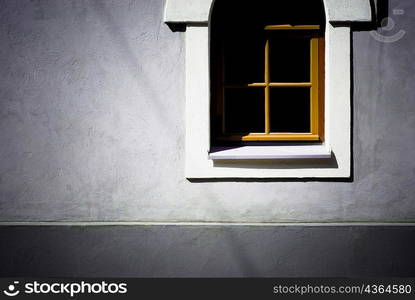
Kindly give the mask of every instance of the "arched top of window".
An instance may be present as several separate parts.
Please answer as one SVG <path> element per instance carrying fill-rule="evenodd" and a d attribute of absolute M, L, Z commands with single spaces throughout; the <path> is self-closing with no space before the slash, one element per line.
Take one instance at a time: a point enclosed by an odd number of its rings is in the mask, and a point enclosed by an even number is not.
<path fill-rule="evenodd" d="M 225 28 L 229 30 L 236 31 L 242 28 L 263 28 L 268 25 L 284 25 L 282 24 L 298 25 L 311 24 L 324 26 L 325 22 L 325 16 L 323 0 L 294 0 L 286 1 L 264 0 L 249 1 L 223 0 L 216 0 L 212 9 L 211 16 L 211 26 L 218 24 L 221 28 Z"/>
<path fill-rule="evenodd" d="M 165 9 L 164 20 L 165 23 L 185 23 L 189 24 L 194 23 L 208 23 L 212 7 L 215 0 L 167 0 Z M 323 0 L 327 18 L 329 22 L 345 24 L 356 22 L 371 22 L 373 19 L 370 0 Z M 303 7 L 299 7 L 294 11 L 305 11 Z M 278 3 L 287 2 L 293 2 L 291 1 L 278 1 Z"/>

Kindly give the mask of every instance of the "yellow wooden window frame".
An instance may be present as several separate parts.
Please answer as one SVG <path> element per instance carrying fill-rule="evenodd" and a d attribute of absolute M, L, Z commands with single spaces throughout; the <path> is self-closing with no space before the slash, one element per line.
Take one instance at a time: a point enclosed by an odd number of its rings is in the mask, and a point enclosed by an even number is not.
<path fill-rule="evenodd" d="M 269 42 L 270 38 L 267 38 L 265 46 L 265 82 L 245 84 L 237 84 L 227 85 L 222 81 L 221 92 L 218 93 L 218 108 L 222 117 L 222 136 L 216 137 L 218 141 L 317 141 L 324 141 L 324 42 L 324 38 L 320 33 L 320 25 L 270 25 L 265 27 L 264 30 L 269 31 L 305 31 L 310 32 L 310 82 L 270 82 L 270 57 Z M 224 94 L 225 88 L 254 88 L 259 87 L 265 88 L 265 133 L 251 133 L 243 135 L 226 135 L 225 132 Z M 305 87 L 310 88 L 310 133 L 292 133 L 288 132 L 276 133 L 272 133 L 270 129 L 271 118 L 270 111 L 270 89 L 273 87 Z"/>

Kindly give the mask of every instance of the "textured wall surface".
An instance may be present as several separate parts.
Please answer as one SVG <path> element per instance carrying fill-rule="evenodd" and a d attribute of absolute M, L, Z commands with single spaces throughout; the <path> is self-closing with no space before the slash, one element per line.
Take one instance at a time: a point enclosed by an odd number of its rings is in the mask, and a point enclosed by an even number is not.
<path fill-rule="evenodd" d="M 0 243 L 0 276 L 32 276 L 83 277 L 87 276 L 106 277 L 280 277 L 336 277 L 357 276 L 362 277 L 415 276 L 415 263 L 413 256 L 415 249 L 415 227 L 283 227 L 255 227 L 239 226 L 233 227 L 211 226 L 169 226 L 63 227 L 9 227 L 1 226 L 0 231 L 0 240 L 5 242 Z"/>
<path fill-rule="evenodd" d="M 405 36 L 394 43 L 380 43 L 367 31 L 354 31 L 354 177 L 352 182 L 295 181 L 229 182 L 189 182 L 184 179 L 183 151 L 184 141 L 184 33 L 171 31 L 161 22 L 164 2 L 159 0 L 0 0 L 0 221 L 72 220 L 77 221 L 133 220 L 138 221 L 235 221 L 239 222 L 318 221 L 407 221 L 415 219 L 415 162 L 412 157 L 415 146 L 415 92 L 412 86 L 415 69 L 413 54 L 415 47 L 415 6 L 412 0 L 390 0 L 390 16 L 396 23 L 394 30 L 378 32 L 386 37 L 405 29 Z M 294 226 L 258 227 L 186 226 L 20 227 L 0 226 L 0 276 L 370 276 L 414 276 L 415 227 L 308 227 Z M 405 14 L 394 15 L 392 9 L 403 9 Z"/>
<path fill-rule="evenodd" d="M 164 0 L 72 0 L 0 0 L 0 221 L 68 220 L 81 221 L 221 221 L 238 222 L 337 221 L 407 221 L 415 219 L 415 161 L 412 156 L 415 145 L 415 92 L 412 85 L 415 72 L 413 53 L 415 46 L 415 6 L 412 0 L 391 0 L 389 13 L 396 23 L 395 30 L 383 33 L 390 36 L 400 29 L 406 30 L 405 37 L 394 43 L 380 43 L 367 31 L 353 32 L 354 70 L 354 175 L 352 182 L 309 181 L 215 182 L 189 182 L 184 177 L 184 33 L 171 31 L 162 21 Z M 404 9 L 404 15 L 392 15 L 394 8 Z"/>

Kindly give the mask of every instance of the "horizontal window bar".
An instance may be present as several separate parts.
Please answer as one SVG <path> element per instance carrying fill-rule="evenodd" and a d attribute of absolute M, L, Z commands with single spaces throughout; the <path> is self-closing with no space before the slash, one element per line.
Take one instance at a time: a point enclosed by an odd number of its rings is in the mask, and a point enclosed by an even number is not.
<path fill-rule="evenodd" d="M 268 86 L 273 87 L 311 87 L 312 85 L 312 83 L 308 82 L 289 83 L 272 83 L 272 82 L 268 84 L 270 85 Z"/>
<path fill-rule="evenodd" d="M 259 133 L 253 133 L 246 135 L 234 135 L 218 137 L 219 140 L 228 141 L 320 141 L 320 136 L 315 134 L 307 133 L 273 133 L 269 134 Z"/>
<path fill-rule="evenodd" d="M 317 25 L 293 25 L 285 24 L 283 25 L 271 25 L 265 26 L 265 30 L 319 30 L 321 26 Z"/>
<path fill-rule="evenodd" d="M 270 84 L 269 82 L 268 86 L 273 87 L 311 87 L 313 83 L 309 82 L 271 82 Z M 225 85 L 225 88 L 238 88 L 257 87 L 266 87 L 267 85 L 266 83 L 252 83 L 250 84 L 233 84 Z"/>

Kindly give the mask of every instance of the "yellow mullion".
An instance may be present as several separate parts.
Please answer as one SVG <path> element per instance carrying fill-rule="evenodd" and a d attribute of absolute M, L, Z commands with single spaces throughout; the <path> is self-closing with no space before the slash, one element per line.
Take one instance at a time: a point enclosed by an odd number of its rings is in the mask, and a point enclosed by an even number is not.
<path fill-rule="evenodd" d="M 319 103 L 318 99 L 319 93 L 319 41 L 318 37 L 313 37 L 310 42 L 310 79 L 311 83 L 310 94 L 310 110 L 311 132 L 313 134 L 319 134 Z"/>
<path fill-rule="evenodd" d="M 319 50 L 318 48 L 319 56 L 319 73 L 318 71 L 319 77 L 318 101 L 319 103 L 319 131 L 320 141 L 324 141 L 324 129 L 325 123 L 324 125 L 325 114 L 324 109 L 325 103 L 324 105 L 325 91 L 325 69 L 324 64 L 325 58 L 324 60 L 325 54 L 325 42 L 324 38 L 320 37 L 319 38 Z"/>
<path fill-rule="evenodd" d="M 270 89 L 269 85 L 270 81 L 270 75 L 269 71 L 270 65 L 269 67 L 270 62 L 269 45 L 269 39 L 267 39 L 265 46 L 265 71 L 264 69 L 265 77 L 265 85 L 266 83 L 265 90 L 265 134 L 269 134 L 271 130 L 270 127 Z"/>
<path fill-rule="evenodd" d="M 220 69 L 219 73 L 220 75 L 220 83 L 221 87 L 219 90 L 220 95 L 219 96 L 219 104 L 221 112 L 221 120 L 222 118 L 221 130 L 223 135 L 225 134 L 226 130 L 225 126 L 226 122 L 225 117 L 226 119 L 225 112 L 225 87 L 224 89 L 225 83 L 225 53 L 223 45 L 222 44 L 220 51 Z"/>

